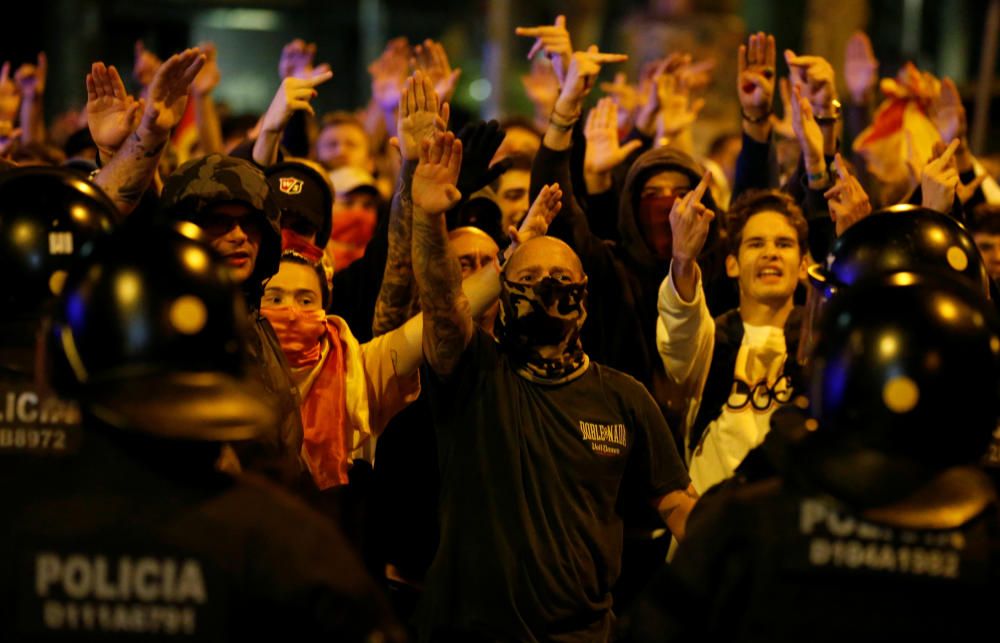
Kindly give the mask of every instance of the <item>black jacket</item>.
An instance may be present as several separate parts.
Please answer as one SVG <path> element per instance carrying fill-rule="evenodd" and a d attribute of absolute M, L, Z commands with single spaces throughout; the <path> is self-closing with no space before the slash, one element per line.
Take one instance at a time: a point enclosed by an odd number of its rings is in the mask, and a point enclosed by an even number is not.
<path fill-rule="evenodd" d="M 228 476 L 213 470 L 218 444 L 157 439 L 107 428 L 85 417 L 83 447 L 77 454 L 61 457 L 0 456 L 0 519 L 6 527 L 0 533 L 0 640 L 51 640 L 55 638 L 148 640 L 153 634 L 183 634 L 191 640 L 290 640 L 301 639 L 363 641 L 379 630 L 394 641 L 402 638 L 383 600 L 337 529 L 293 497 L 260 478 Z"/>

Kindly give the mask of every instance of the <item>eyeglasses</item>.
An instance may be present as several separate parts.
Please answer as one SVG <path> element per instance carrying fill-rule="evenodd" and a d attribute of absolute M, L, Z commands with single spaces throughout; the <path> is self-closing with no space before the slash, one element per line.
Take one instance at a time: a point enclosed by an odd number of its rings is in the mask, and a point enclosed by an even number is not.
<path fill-rule="evenodd" d="M 757 411 L 768 411 L 774 403 L 786 404 L 790 401 L 794 392 L 791 383 L 790 375 L 784 375 L 776 381 L 773 387 L 768 386 L 766 380 L 762 380 L 751 387 L 746 381 L 735 379 L 733 389 L 726 403 L 726 407 L 732 410 L 741 410 L 749 404 Z"/>
<path fill-rule="evenodd" d="M 191 222 L 203 229 L 206 234 L 211 237 L 218 237 L 225 236 L 238 226 L 246 235 L 261 234 L 263 227 L 259 217 L 251 215 L 243 216 L 232 216 L 210 213 L 205 213 L 191 217 Z"/>

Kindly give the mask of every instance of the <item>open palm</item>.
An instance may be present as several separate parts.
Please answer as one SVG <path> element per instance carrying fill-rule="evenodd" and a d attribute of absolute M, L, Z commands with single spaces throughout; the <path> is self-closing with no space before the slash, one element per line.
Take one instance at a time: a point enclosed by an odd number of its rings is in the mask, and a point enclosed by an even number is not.
<path fill-rule="evenodd" d="M 413 204 L 428 213 L 442 213 L 453 207 L 461 199 L 461 194 L 456 187 L 462 160 L 462 142 L 450 132 L 436 134 L 432 142 L 426 139 L 421 144 L 420 160 L 412 180 L 412 198 Z"/>
<path fill-rule="evenodd" d="M 207 60 L 198 48 L 192 48 L 176 54 L 163 63 L 157 71 L 149 87 L 148 99 L 149 103 L 144 118 L 146 126 L 159 131 L 168 131 L 177 125 L 183 116 L 187 102 L 188 91 L 192 82 Z"/>
<path fill-rule="evenodd" d="M 106 67 L 101 61 L 92 65 L 91 73 L 86 76 L 86 85 L 88 98 L 86 108 L 88 127 L 97 147 L 113 150 L 118 149 L 137 124 L 136 120 L 141 103 L 126 93 L 123 82 L 114 66 Z"/>

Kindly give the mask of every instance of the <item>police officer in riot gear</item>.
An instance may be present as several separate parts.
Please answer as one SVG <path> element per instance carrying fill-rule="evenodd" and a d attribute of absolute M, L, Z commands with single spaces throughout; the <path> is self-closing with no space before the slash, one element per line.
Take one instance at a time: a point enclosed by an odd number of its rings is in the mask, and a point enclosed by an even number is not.
<path fill-rule="evenodd" d="M 982 292 L 984 297 L 991 298 L 990 281 L 986 267 L 973 239 L 965 227 L 953 218 L 931 209 L 901 203 L 881 210 L 856 223 L 834 242 L 824 263 L 811 266 L 808 271 L 810 289 L 807 298 L 807 312 L 803 330 L 804 341 L 800 342 L 800 362 L 811 350 L 811 335 L 826 302 L 837 293 L 873 276 L 903 271 L 938 270 L 940 274 L 965 283 L 970 287 Z"/>
<path fill-rule="evenodd" d="M 61 168 L 30 167 L 4 171 L 0 176 L 0 274 L 7 276 L 0 294 L 0 455 L 64 455 L 77 449 L 80 443 L 79 412 L 74 403 L 59 399 L 48 391 L 36 366 L 43 314 L 61 288 L 72 263 L 91 249 L 93 242 L 110 234 L 115 208 L 99 188 L 71 171 Z"/>
<path fill-rule="evenodd" d="M 192 223 L 163 227 L 129 223 L 98 246 L 90 259 L 70 274 L 47 337 L 57 390 L 80 401 L 85 437 L 79 453 L 59 461 L 11 459 L 0 470 L 0 519 L 6 526 L 0 535 L 0 640 L 147 638 L 166 635 L 201 640 L 290 640 L 307 636 L 346 641 L 397 640 L 402 637 L 374 586 L 336 528 L 294 498 L 260 478 L 231 476 L 216 469 L 221 443 L 254 439 L 277 423 L 274 400 L 248 368 L 246 346 L 250 332 L 243 302 L 227 271 Z"/>
<path fill-rule="evenodd" d="M 694 637 L 716 640 L 894 640 L 907 636 L 958 640 L 989 629 L 1000 580 L 997 542 L 1000 535 L 995 489 L 977 464 L 1000 415 L 1000 322 L 987 299 L 952 278 L 926 273 L 900 272 L 855 284 L 832 299 L 823 314 L 812 359 L 812 405 L 816 417 L 806 425 L 806 437 L 790 445 L 776 476 L 751 483 L 730 485 L 702 498 L 688 522 L 688 536 L 669 569 L 663 570 L 633 614 L 629 641 L 663 641 Z"/>

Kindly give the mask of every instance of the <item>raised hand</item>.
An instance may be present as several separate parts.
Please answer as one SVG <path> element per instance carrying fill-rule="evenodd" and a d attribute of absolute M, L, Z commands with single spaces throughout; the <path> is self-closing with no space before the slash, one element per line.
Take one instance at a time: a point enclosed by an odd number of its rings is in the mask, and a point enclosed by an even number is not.
<path fill-rule="evenodd" d="M 135 99 L 126 92 L 122 79 L 114 66 L 106 67 L 103 62 L 94 62 L 91 71 L 86 77 L 87 101 L 86 110 L 87 124 L 94 142 L 98 148 L 112 153 L 118 150 L 127 137 L 138 125 L 142 113 L 143 101 Z"/>
<path fill-rule="evenodd" d="M 818 56 L 798 56 L 791 50 L 785 50 L 785 60 L 789 67 L 792 85 L 800 88 L 802 94 L 810 102 L 813 112 L 819 116 L 830 116 L 834 110 L 833 103 L 837 98 L 834 69 L 827 60 Z"/>
<path fill-rule="evenodd" d="M 774 89 L 776 54 L 775 39 L 772 35 L 759 32 L 755 34 L 751 34 L 746 45 L 740 45 L 738 53 L 738 95 L 744 118 L 757 123 L 771 115 Z"/>
<path fill-rule="evenodd" d="M 777 135 L 788 139 L 795 138 L 796 136 L 792 121 L 792 104 L 790 84 L 787 78 L 781 78 L 779 81 L 779 90 L 782 103 L 782 117 L 772 114 L 770 117 L 770 123 Z"/>
<path fill-rule="evenodd" d="M 0 69 L 0 122 L 12 124 L 16 118 L 20 104 L 21 97 L 18 86 L 10 77 L 10 63 L 5 61 Z"/>
<path fill-rule="evenodd" d="M 37 64 L 26 63 L 20 66 L 15 73 L 14 79 L 18 86 L 21 94 L 27 101 L 35 98 L 35 97 L 43 95 L 45 90 L 47 77 L 47 57 L 44 52 L 40 52 L 37 56 Z"/>
<path fill-rule="evenodd" d="M 961 179 L 956 186 L 956 194 L 959 198 L 960 202 L 963 206 L 971 199 L 984 181 L 989 178 L 989 174 L 984 173 L 974 177 L 968 184 L 961 183 Z"/>
<path fill-rule="evenodd" d="M 290 77 L 306 80 L 312 79 L 325 74 L 330 71 L 330 66 L 324 63 L 317 66 L 313 65 L 316 49 L 315 43 L 307 43 L 301 39 L 295 39 L 283 47 L 278 66 L 279 75 L 283 80 Z"/>
<path fill-rule="evenodd" d="M 678 53 L 673 53 L 665 59 L 648 63 L 641 72 L 637 95 L 638 104 L 635 115 L 635 126 L 645 136 L 654 136 L 658 125 L 656 116 L 660 113 L 659 89 L 658 82 L 660 77 L 673 71 L 689 61 L 690 56 Z"/>
<path fill-rule="evenodd" d="M 507 135 L 496 120 L 486 122 L 481 121 L 470 123 L 463 127 L 457 136 L 462 140 L 463 160 L 457 186 L 463 194 L 470 195 L 492 182 L 510 167 L 511 163 L 510 159 L 502 159 L 490 166 L 490 164 Z"/>
<path fill-rule="evenodd" d="M 142 39 L 135 42 L 134 53 L 133 77 L 139 84 L 144 89 L 149 86 L 153 79 L 162 62 L 154 53 L 145 48 Z"/>
<path fill-rule="evenodd" d="M 412 201 L 415 208 L 421 210 L 426 214 L 440 214 L 446 212 L 457 204 L 462 196 L 456 186 L 462 161 L 462 142 L 450 132 L 439 133 L 434 134 L 433 140 L 426 139 L 421 142 L 419 163 L 414 173 L 412 181 Z"/>
<path fill-rule="evenodd" d="M 441 43 L 426 38 L 423 44 L 419 44 L 414 47 L 414 55 L 410 62 L 413 67 L 420 70 L 429 78 L 440 101 L 445 102 L 450 102 L 452 98 L 462 71 L 459 67 L 452 70 L 446 51 Z"/>
<path fill-rule="evenodd" d="M 142 126 L 154 132 L 167 133 L 179 123 L 183 116 L 191 83 L 205 64 L 205 57 L 198 48 L 191 48 L 172 56 L 158 68 L 148 88 L 145 110 L 141 122 Z"/>
<path fill-rule="evenodd" d="M 834 186 L 825 192 L 824 196 L 827 200 L 831 218 L 834 222 L 837 236 L 841 236 L 848 228 L 869 215 L 872 210 L 869 198 L 855 177 L 850 174 L 839 152 L 835 158 L 835 163 L 837 178 Z"/>
<path fill-rule="evenodd" d="M 533 59 L 539 51 L 544 51 L 551 62 L 560 86 L 564 83 L 573 50 L 564 15 L 558 15 L 551 26 L 545 25 L 534 27 L 516 27 L 515 35 L 537 38 L 528 55 L 528 59 Z"/>
<path fill-rule="evenodd" d="M 711 172 L 706 172 L 695 189 L 674 202 L 669 217 L 672 234 L 672 258 L 675 264 L 693 265 L 701 251 L 707 239 L 710 224 L 714 217 L 714 212 L 700 202 L 711 184 Z"/>
<path fill-rule="evenodd" d="M 545 58 L 536 58 L 532 63 L 529 74 L 520 77 L 527 96 L 534 106 L 537 113 L 547 116 L 551 111 L 559 95 L 560 83 L 550 63 Z"/>
<path fill-rule="evenodd" d="M 689 61 L 678 70 L 677 77 L 680 85 L 689 92 L 695 92 L 703 90 L 711 84 L 713 77 L 713 72 L 717 64 L 715 59 L 711 57 L 698 62 Z"/>
<path fill-rule="evenodd" d="M 705 103 L 703 99 L 692 100 L 689 92 L 675 74 L 664 74 L 658 78 L 657 87 L 657 94 L 660 105 L 660 111 L 658 117 L 658 129 L 659 137 L 674 138 L 689 128 L 696 120 Z"/>
<path fill-rule="evenodd" d="M 562 207 L 562 192 L 558 183 L 553 183 L 542 188 L 519 227 L 509 226 L 507 232 L 511 242 L 511 251 L 519 245 L 533 238 L 546 235 L 550 225 Z"/>
<path fill-rule="evenodd" d="M 617 119 L 619 131 L 626 133 L 630 130 L 634 122 L 637 110 L 640 105 L 640 94 L 636 87 L 628 83 L 626 74 L 622 72 L 616 72 L 613 83 L 600 83 L 600 90 L 606 93 L 616 104 L 618 109 Z"/>
<path fill-rule="evenodd" d="M 193 93 L 197 96 L 206 96 L 212 92 L 221 80 L 221 73 L 217 64 L 217 51 L 215 45 L 211 43 L 199 44 L 199 49 L 205 54 L 206 60 L 202 69 L 195 78 L 191 87 Z"/>
<path fill-rule="evenodd" d="M 603 53 L 599 51 L 596 45 L 592 45 L 586 52 L 574 52 L 571 57 L 567 73 L 563 83 L 561 92 L 555 106 L 555 112 L 565 118 L 578 118 L 582 110 L 582 102 L 593 86 L 595 78 L 600 71 L 603 64 L 627 61 L 628 56 L 623 54 Z"/>
<path fill-rule="evenodd" d="M 640 140 L 631 141 L 622 147 L 619 143 L 617 113 L 618 107 L 612 97 L 604 97 L 589 111 L 585 126 L 586 147 L 584 161 L 584 171 L 591 174 L 606 174 L 622 163 L 634 151 L 643 145 Z"/>
<path fill-rule="evenodd" d="M 802 94 L 800 86 L 793 84 L 793 96 L 791 102 L 792 121 L 793 129 L 798 140 L 802 151 L 808 182 L 811 189 L 825 188 L 828 182 L 826 163 L 824 155 L 824 137 L 819 125 L 815 120 L 811 104 Z"/>
<path fill-rule="evenodd" d="M 847 87 L 852 100 L 856 104 L 863 104 L 871 96 L 878 81 L 878 75 L 879 61 L 875 58 L 870 39 L 864 32 L 856 31 L 851 35 L 846 44 L 844 73 Z"/>
<path fill-rule="evenodd" d="M 410 57 L 410 46 L 405 36 L 388 41 L 385 49 L 378 59 L 369 65 L 368 70 L 372 78 L 372 93 L 375 100 L 383 112 L 391 112 L 398 107 L 403 85 L 407 76 Z"/>
<path fill-rule="evenodd" d="M 931 101 L 928 107 L 928 113 L 943 141 L 948 141 L 965 138 L 967 131 L 967 122 L 965 110 L 955 83 L 950 78 L 946 77 L 940 83 L 939 90 Z"/>
<path fill-rule="evenodd" d="M 268 132 L 278 132 L 284 129 L 294 112 L 299 111 L 305 111 L 314 116 L 315 112 L 310 102 L 317 94 L 315 87 L 330 80 L 334 74 L 329 70 L 308 79 L 301 79 L 295 76 L 288 76 L 282 82 L 262 120 L 261 130 Z"/>
<path fill-rule="evenodd" d="M 954 139 L 946 148 L 942 142 L 935 142 L 932 159 L 924 166 L 921 175 L 922 206 L 944 213 L 951 212 L 959 180 L 954 154 L 960 143 L 958 139 Z"/>
<path fill-rule="evenodd" d="M 398 139 L 395 139 L 398 144 L 402 158 L 406 160 L 419 160 L 421 142 L 430 139 L 435 132 L 446 131 L 450 113 L 449 103 L 441 102 L 430 78 L 418 69 L 406 82 L 401 95 L 397 123 Z"/>

